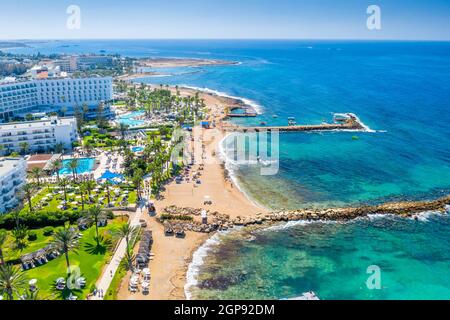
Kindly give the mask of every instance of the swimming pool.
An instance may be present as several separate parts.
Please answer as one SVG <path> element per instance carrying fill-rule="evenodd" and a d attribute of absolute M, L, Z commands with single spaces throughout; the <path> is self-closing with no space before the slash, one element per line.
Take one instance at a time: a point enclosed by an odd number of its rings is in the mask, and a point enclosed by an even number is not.
<path fill-rule="evenodd" d="M 143 151 L 144 149 L 144 147 L 140 146 L 135 146 L 131 148 L 132 152 L 137 153 L 139 153 Z"/>
<path fill-rule="evenodd" d="M 135 127 L 143 125 L 145 122 L 146 121 L 136 119 L 134 118 L 141 116 L 146 113 L 143 111 L 136 111 L 120 116 L 118 120 L 120 124 L 121 123 L 122 123 L 131 127 Z"/>
<path fill-rule="evenodd" d="M 95 162 L 95 158 L 79 158 L 78 160 L 77 158 L 78 164 L 78 165 L 76 169 L 76 173 L 79 174 L 92 172 L 94 168 Z M 62 161 L 62 167 L 59 171 L 59 174 L 63 175 L 66 174 L 72 174 L 72 170 L 68 167 L 72 159 L 66 159 Z"/>

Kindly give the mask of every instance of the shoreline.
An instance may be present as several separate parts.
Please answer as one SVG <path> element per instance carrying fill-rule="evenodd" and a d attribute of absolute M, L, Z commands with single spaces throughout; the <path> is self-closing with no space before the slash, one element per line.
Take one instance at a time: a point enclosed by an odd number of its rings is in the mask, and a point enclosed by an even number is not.
<path fill-rule="evenodd" d="M 435 209 L 447 210 L 446 204 L 450 202 L 450 196 L 431 201 L 386 203 L 378 206 L 367 206 L 355 208 L 317 209 L 307 209 L 275 212 L 261 206 L 253 201 L 240 187 L 236 177 L 232 177 L 232 171 L 227 168 L 227 160 L 218 158 L 227 156 L 220 152 L 220 145 L 227 136 L 223 127 L 224 123 L 226 105 L 236 102 L 235 97 L 223 96 L 217 91 L 180 85 L 178 89 L 181 96 L 192 95 L 199 91 L 201 98 L 204 98 L 208 109 L 208 120 L 216 122 L 216 130 L 207 130 L 197 127 L 193 129 L 194 141 L 188 144 L 191 150 L 195 144 L 202 144 L 202 152 L 198 153 L 198 149 L 194 151 L 195 162 L 198 170 L 198 158 L 203 165 L 205 153 L 210 159 L 218 160 L 224 165 L 205 163 L 202 175 L 202 184 L 197 188 L 187 184 L 177 184 L 173 181 L 166 186 L 161 198 L 154 203 L 158 213 L 162 212 L 164 208 L 172 205 L 181 208 L 202 208 L 214 210 L 228 215 L 232 226 L 254 226 L 267 228 L 282 222 L 302 223 L 340 221 L 347 221 L 362 217 L 369 217 L 380 212 L 384 215 L 393 214 L 401 217 L 414 218 L 418 212 L 424 212 Z M 195 233 L 188 231 L 185 241 L 189 238 L 189 243 L 182 249 L 175 247 L 171 253 L 179 256 L 179 260 L 169 266 L 164 257 L 150 263 L 150 268 L 152 275 L 156 273 L 156 282 L 151 285 L 149 296 L 135 295 L 118 295 L 123 299 L 183 299 L 190 298 L 189 288 L 195 283 L 195 271 L 201 264 L 204 257 L 208 251 L 210 241 L 222 232 L 202 233 Z M 204 207 L 203 203 L 205 193 L 213 199 L 213 206 Z M 167 243 L 167 238 L 162 234 L 155 237 L 155 244 L 159 242 Z M 164 227 L 152 217 L 152 221 L 150 225 L 160 229 Z M 168 253 L 155 247 L 155 256 L 163 256 Z M 220 139 L 209 134 L 213 131 L 219 134 Z M 168 89 L 175 93 L 176 88 L 172 86 Z M 157 89 L 156 85 L 145 84 L 150 87 Z M 230 174 L 229 179 L 225 174 L 226 169 Z M 241 103 L 245 100 L 237 98 Z"/>
<path fill-rule="evenodd" d="M 216 128 L 207 130 L 197 126 L 193 128 L 193 137 L 194 141 L 188 142 L 188 148 L 194 155 L 195 163 L 191 171 L 201 172 L 201 184 L 187 183 L 177 184 L 174 180 L 167 184 L 159 199 L 154 202 L 156 212 L 161 213 L 167 207 L 172 206 L 198 208 L 219 212 L 233 218 L 239 218 L 243 216 L 255 217 L 259 214 L 271 212 L 254 203 L 248 197 L 234 182 L 232 178 L 227 178 L 225 171 L 225 164 L 221 159 L 219 147 L 225 136 L 225 132 L 222 127 L 226 106 L 237 102 L 231 98 L 200 91 L 200 98 L 204 99 L 208 109 L 208 120 L 217 122 Z M 215 233 L 201 233 L 186 231 L 186 237 L 182 239 L 164 236 L 164 226 L 154 218 L 146 215 L 145 219 L 153 233 L 154 243 L 152 250 L 154 256 L 149 265 L 151 275 L 150 292 L 147 296 L 140 293 L 131 294 L 128 290 L 129 274 L 122 281 L 118 295 L 118 300 L 127 300 L 132 299 L 143 300 L 174 299 L 178 300 L 186 298 L 185 289 L 188 271 L 195 254 Z M 197 90 L 179 86 L 180 96 L 194 95 Z M 204 205 L 205 196 L 212 200 L 212 205 Z M 175 94 L 176 88 L 172 86 L 168 88 Z M 146 84 L 149 88 L 156 88 L 159 86 Z M 203 165 L 203 170 L 200 171 L 199 165 Z"/>

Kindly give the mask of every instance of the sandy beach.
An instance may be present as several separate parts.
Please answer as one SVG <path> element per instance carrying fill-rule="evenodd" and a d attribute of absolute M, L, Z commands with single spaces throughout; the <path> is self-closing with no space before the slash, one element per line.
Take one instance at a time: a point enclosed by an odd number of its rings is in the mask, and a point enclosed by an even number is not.
<path fill-rule="evenodd" d="M 209 121 L 216 124 L 216 128 L 206 129 L 199 127 L 193 128 L 192 134 L 194 141 L 189 141 L 189 151 L 194 154 L 195 162 L 190 172 L 201 172 L 201 184 L 197 185 L 193 182 L 177 184 L 173 182 L 168 184 L 155 204 L 157 214 L 163 211 L 165 207 L 172 205 L 183 207 L 202 208 L 226 214 L 233 218 L 239 216 L 244 217 L 255 216 L 259 213 L 267 213 L 267 210 L 251 202 L 233 183 L 225 174 L 223 165 L 219 158 L 218 145 L 225 135 L 222 123 L 226 106 L 237 102 L 230 99 L 207 93 L 201 92 L 199 97 L 204 99 L 209 111 Z M 151 276 L 149 295 L 144 295 L 140 293 L 129 293 L 128 288 L 129 275 L 123 279 L 118 296 L 122 300 L 135 299 L 139 300 L 148 299 L 185 299 L 184 288 L 186 281 L 186 272 L 195 250 L 213 234 L 204 234 L 187 231 L 185 239 L 164 236 L 164 227 L 154 217 L 146 216 L 145 218 L 149 227 L 153 231 L 154 243 L 152 250 L 154 256 L 149 265 Z M 179 88 L 181 96 L 196 94 L 196 90 L 185 88 Z M 206 198 L 212 201 L 212 205 L 203 205 Z M 174 93 L 176 88 L 170 88 Z M 199 166 L 203 164 L 203 171 Z"/>

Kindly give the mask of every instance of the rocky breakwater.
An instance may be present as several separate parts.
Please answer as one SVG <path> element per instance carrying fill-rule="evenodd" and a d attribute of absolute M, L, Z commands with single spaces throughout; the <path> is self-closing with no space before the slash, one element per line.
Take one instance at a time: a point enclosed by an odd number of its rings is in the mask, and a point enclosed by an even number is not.
<path fill-rule="evenodd" d="M 416 216 L 418 213 L 430 211 L 439 211 L 443 213 L 449 208 L 450 200 L 450 195 L 435 200 L 427 201 L 415 201 L 393 202 L 385 203 L 380 205 L 342 208 L 318 209 L 303 209 L 287 211 L 283 210 L 266 214 L 258 214 L 252 217 L 239 216 L 233 219 L 226 215 L 216 212 L 207 211 L 208 223 L 203 223 L 198 219 L 193 218 L 201 215 L 202 209 L 188 208 L 181 208 L 173 206 L 165 208 L 161 217 L 166 217 L 168 220 L 183 226 L 184 230 L 207 233 L 219 230 L 225 230 L 238 226 L 245 226 L 266 224 L 285 221 L 298 221 L 302 220 L 309 221 L 346 221 L 361 217 L 365 217 L 371 214 L 392 214 L 407 218 Z M 187 216 L 191 216 L 188 220 Z"/>
<path fill-rule="evenodd" d="M 393 202 L 385 203 L 380 205 L 342 208 L 318 209 L 305 209 L 289 211 L 280 211 L 267 214 L 262 217 L 262 221 L 289 221 L 308 220 L 312 221 L 316 220 L 333 221 L 339 221 L 355 219 L 355 218 L 368 216 L 370 214 L 391 214 L 403 217 L 413 217 L 421 212 L 432 211 L 437 211 L 444 212 L 446 209 L 446 205 L 450 204 L 450 195 L 439 199 L 428 201 L 415 201 Z"/>

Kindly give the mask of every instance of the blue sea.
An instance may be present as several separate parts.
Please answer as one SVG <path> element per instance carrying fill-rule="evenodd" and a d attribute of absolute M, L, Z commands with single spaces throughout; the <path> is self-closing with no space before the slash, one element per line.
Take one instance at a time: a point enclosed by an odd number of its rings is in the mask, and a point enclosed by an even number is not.
<path fill-rule="evenodd" d="M 180 57 L 221 59 L 237 61 L 240 65 L 163 69 L 164 77 L 151 77 L 138 80 L 148 83 L 192 86 L 217 91 L 232 96 L 248 99 L 262 113 L 256 118 L 236 120 L 241 125 L 257 125 L 262 121 L 270 125 L 286 125 L 288 117 L 295 117 L 298 124 L 317 124 L 331 120 L 334 113 L 354 112 L 371 131 L 367 132 L 333 132 L 280 134 L 279 170 L 276 175 L 262 176 L 259 167 L 249 165 L 229 166 L 237 181 L 248 197 L 264 206 L 276 209 L 286 208 L 346 206 L 387 201 L 435 198 L 450 193 L 450 42 L 292 41 L 266 41 L 228 40 L 180 41 L 110 40 L 106 41 L 58 41 L 29 43 L 30 48 L 10 49 L 14 52 L 43 53 L 113 53 L 137 57 Z M 193 297 L 225 299 L 235 297 L 278 299 L 296 296 L 313 289 L 323 299 L 403 299 L 450 298 L 450 236 L 449 216 L 434 215 L 421 221 L 386 218 L 332 225 L 324 224 L 301 224 L 255 234 L 250 242 L 239 232 L 228 235 L 216 243 L 203 260 L 196 263 L 195 269 L 203 278 L 191 281 Z M 377 264 L 387 284 L 377 291 L 365 290 L 366 267 Z M 233 262 L 225 265 L 217 263 L 224 255 Z M 229 281 L 237 274 L 243 274 L 239 281 Z"/>

